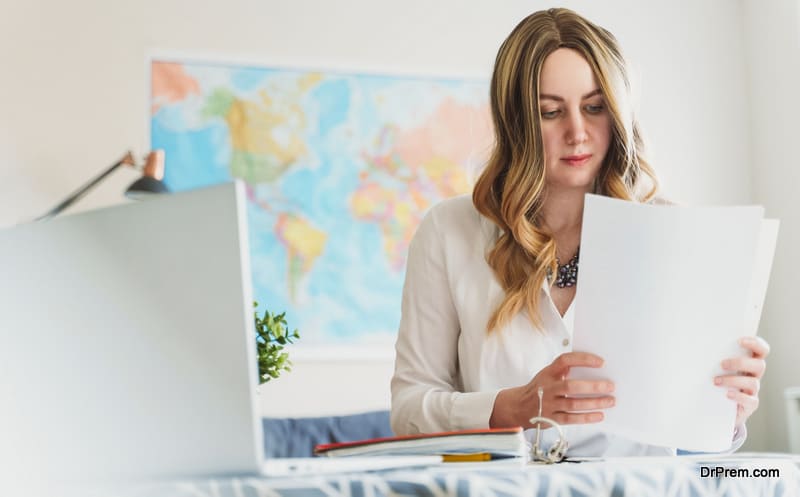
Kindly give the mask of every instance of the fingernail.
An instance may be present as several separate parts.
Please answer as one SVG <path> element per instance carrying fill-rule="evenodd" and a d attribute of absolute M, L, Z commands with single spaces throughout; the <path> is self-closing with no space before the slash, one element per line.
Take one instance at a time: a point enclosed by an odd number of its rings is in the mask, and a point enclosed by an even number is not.
<path fill-rule="evenodd" d="M 732 389 L 729 389 L 727 393 L 727 397 L 731 398 L 735 398 L 736 394 L 736 391 Z"/>
<path fill-rule="evenodd" d="M 608 392 L 613 392 L 614 390 L 614 384 L 612 383 L 606 383 L 605 386 L 605 391 Z"/>
<path fill-rule="evenodd" d="M 752 338 L 748 337 L 744 337 L 739 340 L 739 344 L 742 345 L 746 345 L 751 344 L 755 341 Z"/>
<path fill-rule="evenodd" d="M 722 378 L 720 377 L 715 377 L 714 379 L 714 383 L 717 385 L 721 385 L 722 383 Z"/>
<path fill-rule="evenodd" d="M 731 361 L 729 360 L 723 360 L 721 364 L 722 368 L 725 369 L 730 369 L 731 365 Z"/>

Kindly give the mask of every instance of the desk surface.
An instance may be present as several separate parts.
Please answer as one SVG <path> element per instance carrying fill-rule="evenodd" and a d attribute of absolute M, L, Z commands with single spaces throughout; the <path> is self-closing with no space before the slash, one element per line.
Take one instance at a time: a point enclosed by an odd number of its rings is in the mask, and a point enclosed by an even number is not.
<path fill-rule="evenodd" d="M 263 478 L 209 479 L 152 484 L 121 490 L 116 494 L 121 497 L 190 497 L 325 496 L 338 497 L 423 495 L 428 496 L 573 496 L 699 497 L 714 496 L 744 497 L 767 496 L 800 497 L 800 456 L 775 456 L 736 455 L 729 457 L 704 458 L 694 457 L 648 458 L 627 458 L 593 462 L 569 463 L 548 466 L 530 465 L 524 467 L 486 466 L 481 463 L 464 463 L 423 468 L 296 478 Z M 755 472 L 764 470 L 772 471 L 773 476 L 761 477 Z"/>

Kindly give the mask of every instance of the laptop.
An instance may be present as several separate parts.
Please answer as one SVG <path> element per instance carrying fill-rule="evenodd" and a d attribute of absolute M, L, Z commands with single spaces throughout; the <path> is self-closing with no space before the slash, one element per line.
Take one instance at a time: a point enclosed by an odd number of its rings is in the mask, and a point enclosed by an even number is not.
<path fill-rule="evenodd" d="M 439 457 L 306 459 L 264 459 L 262 427 L 256 400 L 257 371 L 244 185 L 236 182 L 10 228 L 0 231 L 0 398 L 0 476 L 25 481 L 97 482 L 259 474 L 273 476 L 378 469 L 435 463 Z"/>

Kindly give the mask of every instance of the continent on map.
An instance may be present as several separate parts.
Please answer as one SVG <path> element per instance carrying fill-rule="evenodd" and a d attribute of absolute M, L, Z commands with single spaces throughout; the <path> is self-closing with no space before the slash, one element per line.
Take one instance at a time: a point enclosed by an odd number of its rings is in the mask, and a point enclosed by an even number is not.
<path fill-rule="evenodd" d="M 350 201 L 351 210 L 355 218 L 365 221 L 376 223 L 380 229 L 383 241 L 383 248 L 389 262 L 390 267 L 395 271 L 403 271 L 407 246 L 419 222 L 419 213 L 423 212 L 430 202 L 416 190 L 400 190 L 387 187 L 374 182 L 367 181 L 362 183 L 352 195 Z"/>
<path fill-rule="evenodd" d="M 185 100 L 190 95 L 201 95 L 200 86 L 196 79 L 188 75 L 185 71 L 183 64 L 168 62 L 158 61 L 152 63 L 151 70 L 151 89 L 152 93 L 151 114 L 155 114 L 161 106 Z"/>
<path fill-rule="evenodd" d="M 426 209 L 439 200 L 468 192 L 470 188 L 467 171 L 481 165 L 485 157 L 481 152 L 488 152 L 492 137 L 487 105 L 476 106 L 460 103 L 452 98 L 445 98 L 433 113 L 414 128 L 404 130 L 393 124 L 388 124 L 381 129 L 371 150 L 363 150 L 362 157 L 368 165 L 367 170 L 361 173 L 359 185 L 350 197 L 350 208 L 356 219 L 377 223 L 383 237 L 383 244 L 391 269 L 401 271 L 404 266 L 408 245 Z"/>
<path fill-rule="evenodd" d="M 274 183 L 294 165 L 309 153 L 305 137 L 308 121 L 305 111 L 299 103 L 300 97 L 317 83 L 321 78 L 320 74 L 309 73 L 298 79 L 292 89 L 297 95 L 282 99 L 293 103 L 287 105 L 276 101 L 267 89 L 259 91 L 256 98 L 252 100 L 243 99 L 225 88 L 218 88 L 211 93 L 202 112 L 205 117 L 219 117 L 226 121 L 230 138 L 231 150 L 230 168 L 232 176 L 240 178 L 251 184 Z"/>
<path fill-rule="evenodd" d="M 311 222 L 295 214 L 287 213 L 282 213 L 278 215 L 274 230 L 276 237 L 286 250 L 287 256 L 287 276 L 290 298 L 295 301 L 299 281 L 310 271 L 315 261 L 324 251 L 327 235 L 322 231 L 314 227 Z"/>

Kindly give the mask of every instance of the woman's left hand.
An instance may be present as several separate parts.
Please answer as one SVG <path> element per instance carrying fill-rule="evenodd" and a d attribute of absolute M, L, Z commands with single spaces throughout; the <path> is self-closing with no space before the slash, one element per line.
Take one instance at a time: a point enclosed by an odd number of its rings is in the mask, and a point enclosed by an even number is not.
<path fill-rule="evenodd" d="M 769 344 L 760 337 L 744 337 L 739 340 L 739 344 L 751 352 L 750 357 L 743 357 L 729 358 L 722 361 L 722 369 L 731 373 L 715 377 L 714 381 L 716 385 L 728 387 L 727 397 L 737 402 L 736 426 L 742 426 L 759 405 L 758 395 L 760 387 L 760 381 L 766 369 L 766 363 L 765 359 L 770 350 Z"/>

